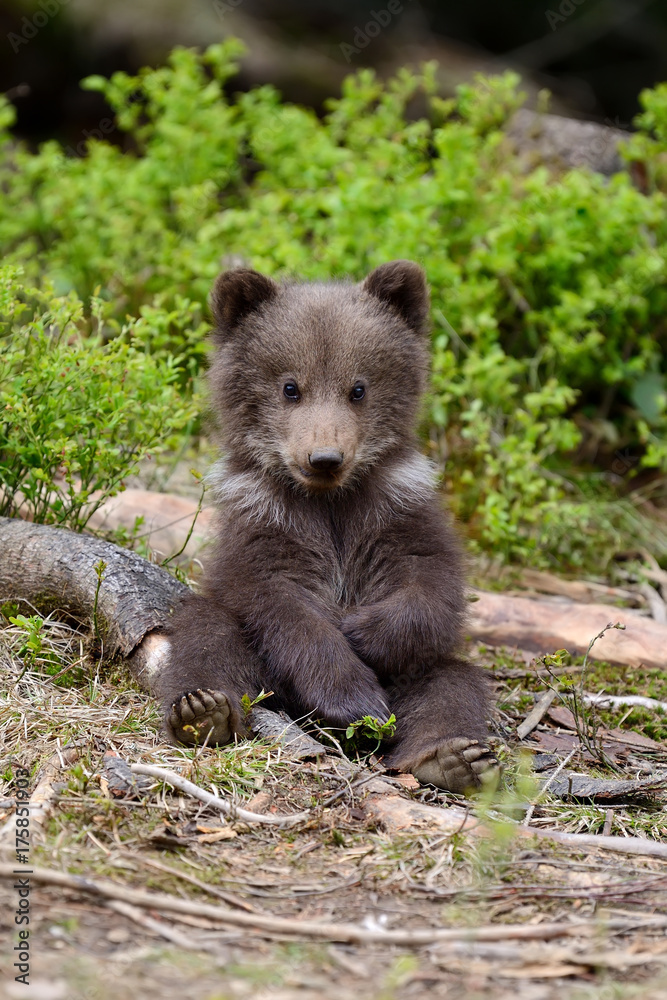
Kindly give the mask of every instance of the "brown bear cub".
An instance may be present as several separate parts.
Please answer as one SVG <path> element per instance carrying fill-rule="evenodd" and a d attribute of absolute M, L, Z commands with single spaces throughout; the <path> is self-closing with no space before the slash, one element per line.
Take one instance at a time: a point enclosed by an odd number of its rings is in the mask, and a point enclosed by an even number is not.
<path fill-rule="evenodd" d="M 308 714 L 340 727 L 368 715 L 384 720 L 393 712 L 397 718 L 396 737 L 388 744 L 385 764 L 452 791 L 471 789 L 495 762 L 483 742 L 487 734 L 485 684 L 480 670 L 457 657 L 466 607 L 461 555 L 457 539 L 439 504 L 428 463 L 417 451 L 414 427 L 427 370 L 428 291 L 422 269 L 410 261 L 396 261 L 378 267 L 359 285 L 344 282 L 279 284 L 253 270 L 239 269 L 219 275 L 211 296 L 217 351 L 210 374 L 212 398 L 223 428 L 226 462 L 218 484 L 221 516 L 218 547 L 210 562 L 203 596 L 191 596 L 176 613 L 170 635 L 170 659 L 161 681 L 167 731 L 176 742 L 224 744 L 246 731 L 240 698 L 272 690 L 271 707 L 283 707 L 294 719 Z"/>

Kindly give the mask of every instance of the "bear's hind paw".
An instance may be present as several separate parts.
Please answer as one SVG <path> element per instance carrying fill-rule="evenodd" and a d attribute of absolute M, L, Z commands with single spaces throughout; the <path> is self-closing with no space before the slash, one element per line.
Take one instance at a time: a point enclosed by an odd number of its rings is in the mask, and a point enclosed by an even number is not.
<path fill-rule="evenodd" d="M 185 693 L 173 704 L 169 712 L 167 722 L 170 733 L 176 741 L 190 745 L 202 745 L 206 740 L 210 746 L 227 744 L 231 741 L 233 733 L 231 721 L 232 708 L 229 699 L 223 692 L 207 689 L 199 689 Z"/>
<path fill-rule="evenodd" d="M 498 763 L 490 749 L 477 741 L 462 737 L 448 740 L 439 745 L 432 754 L 411 769 L 413 774 L 421 784 L 431 784 L 454 793 L 466 793 L 496 781 L 499 773 Z"/>

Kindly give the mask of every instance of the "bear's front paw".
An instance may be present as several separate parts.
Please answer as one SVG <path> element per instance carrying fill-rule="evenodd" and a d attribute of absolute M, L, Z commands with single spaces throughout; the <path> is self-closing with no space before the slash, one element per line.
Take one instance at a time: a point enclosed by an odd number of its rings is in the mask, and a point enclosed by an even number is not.
<path fill-rule="evenodd" d="M 199 689 L 184 694 L 172 705 L 167 718 L 167 724 L 170 734 L 176 741 L 190 745 L 201 745 L 208 739 L 208 745 L 224 745 L 231 741 L 233 732 L 231 723 L 232 709 L 229 699 L 223 692 L 207 689 Z"/>
<path fill-rule="evenodd" d="M 499 775 L 499 766 L 490 749 L 475 740 L 464 737 L 457 737 L 443 742 L 425 757 L 409 768 L 418 781 L 423 784 L 431 784 L 451 792 L 465 794 L 475 790 L 484 785 L 495 783 Z M 391 760 L 386 760 L 385 764 L 391 767 Z"/>
<path fill-rule="evenodd" d="M 343 688 L 328 691 L 326 699 L 321 699 L 316 711 L 320 716 L 333 725 L 345 728 L 351 723 L 368 716 L 377 719 L 382 723 L 386 722 L 391 713 L 383 690 L 370 670 L 368 670 L 369 677 L 356 677 Z"/>

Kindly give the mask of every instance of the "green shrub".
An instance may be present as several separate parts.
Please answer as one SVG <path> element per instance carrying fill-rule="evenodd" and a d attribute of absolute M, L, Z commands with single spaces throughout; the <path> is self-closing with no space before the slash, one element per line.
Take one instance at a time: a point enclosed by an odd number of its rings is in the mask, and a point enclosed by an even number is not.
<path fill-rule="evenodd" d="M 119 337 L 105 345 L 97 334 L 85 331 L 83 304 L 73 292 L 59 297 L 46 287 L 41 290 L 22 286 L 20 268 L 0 266 L 0 515 L 15 515 L 20 505 L 34 521 L 55 522 L 80 530 L 97 507 L 110 495 L 122 488 L 122 480 L 135 470 L 139 460 L 165 446 L 173 435 L 181 432 L 196 411 L 192 398 L 183 403 L 176 385 L 180 370 L 174 359 L 155 359 L 127 342 L 133 333 L 130 323 Z M 99 316 L 99 303 L 93 300 L 91 310 L 94 324 Z"/>
<path fill-rule="evenodd" d="M 585 170 L 526 169 L 505 136 L 505 123 L 522 100 L 514 74 L 461 86 L 454 100 L 439 99 L 432 64 L 416 75 L 404 70 L 384 85 L 368 70 L 348 78 L 324 121 L 306 109 L 284 103 L 270 86 L 230 99 L 225 90 L 241 48 L 234 39 L 200 53 L 177 48 L 164 68 L 83 81 L 106 96 L 135 151 L 124 152 L 103 141 L 90 140 L 85 158 L 70 157 L 55 141 L 32 153 L 7 139 L 0 162 L 0 248 L 38 287 L 50 282 L 60 296 L 74 291 L 84 303 L 96 294 L 97 331 L 106 340 L 123 334 L 157 359 L 181 354 L 183 383 L 202 366 L 206 295 L 219 268 L 244 262 L 272 275 L 317 279 L 347 275 L 358 279 L 382 261 L 398 257 L 417 259 L 427 270 L 433 301 L 433 380 L 423 431 L 431 456 L 446 467 L 455 509 L 467 526 L 473 544 L 510 560 L 566 563 L 603 562 L 616 548 L 649 540 L 657 555 L 667 556 L 667 539 L 649 525 L 634 499 L 620 499 L 603 474 L 617 452 L 629 458 L 621 470 L 649 469 L 656 478 L 667 474 L 666 310 L 667 220 L 662 175 L 667 124 L 667 92 L 663 86 L 645 96 L 640 134 L 629 143 L 628 159 L 650 161 L 647 193 L 635 187 L 627 171 L 609 179 Z M 425 107 L 425 117 L 414 120 L 412 108 Z M 4 111 L 5 129 L 11 125 L 11 108 Z"/>

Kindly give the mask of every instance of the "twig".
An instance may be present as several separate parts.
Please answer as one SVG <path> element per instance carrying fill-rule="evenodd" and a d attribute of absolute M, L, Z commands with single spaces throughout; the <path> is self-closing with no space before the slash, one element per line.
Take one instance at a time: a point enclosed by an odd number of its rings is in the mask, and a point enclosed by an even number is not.
<path fill-rule="evenodd" d="M 108 857 L 113 853 L 106 847 L 101 842 L 90 830 L 87 830 L 86 833 L 87 838 L 100 850 Z"/>
<path fill-rule="evenodd" d="M 425 928 L 413 930 L 390 930 L 364 927 L 357 924 L 310 921 L 258 913 L 254 914 L 241 913 L 221 907 L 171 895 L 140 890 L 106 880 L 100 881 L 44 868 L 34 868 L 29 875 L 33 882 L 72 890 L 145 908 L 211 918 L 226 924 L 254 929 L 272 936 L 292 934 L 299 938 L 355 943 L 373 942 L 414 946 L 446 941 L 546 940 L 561 937 L 594 937 L 604 930 L 622 931 L 639 923 L 644 927 L 667 927 L 667 917 L 644 919 L 613 919 L 605 921 L 591 921 L 512 925 L 504 924 L 449 928 Z M 0 878 L 15 880 L 14 865 L 0 863 Z"/>
<path fill-rule="evenodd" d="M 248 912 L 254 912 L 254 908 L 251 904 L 229 892 L 222 890 L 186 873 L 150 858 L 127 852 L 123 852 L 123 856 L 185 881 L 222 900 L 230 905 Z"/>
<path fill-rule="evenodd" d="M 556 778 L 562 771 L 576 753 L 580 749 L 576 746 L 561 762 L 553 773 L 542 787 L 534 800 L 530 805 L 523 820 L 521 825 L 526 828 L 529 827 L 534 811 L 535 807 L 539 801 L 548 790 Z"/>
<path fill-rule="evenodd" d="M 648 709 L 667 712 L 667 702 L 663 702 L 658 700 L 646 697 L 633 695 L 617 696 L 605 694 L 591 694 L 583 693 L 583 700 L 585 704 L 600 707 L 634 706 L 641 707 Z"/>
<path fill-rule="evenodd" d="M 577 734 L 581 743 L 589 752 L 595 758 L 611 770 L 617 770 L 612 762 L 605 753 L 602 745 L 602 741 L 597 739 L 598 725 L 593 712 L 593 721 L 590 725 L 584 709 L 584 687 L 589 655 L 595 643 L 604 636 L 607 631 L 611 629 L 625 630 L 625 625 L 620 622 L 609 622 L 598 634 L 591 639 L 582 663 L 581 672 L 578 689 L 572 689 L 573 713 Z"/>
<path fill-rule="evenodd" d="M 521 828 L 521 832 L 527 835 L 533 835 L 570 845 L 575 850 L 587 848 L 608 850 L 628 854 L 657 857 L 667 859 L 667 844 L 645 838 L 634 837 L 606 836 L 586 834 L 570 834 L 530 827 L 529 831 Z"/>
<path fill-rule="evenodd" d="M 311 719 L 310 723 L 320 735 L 326 738 L 333 744 L 340 755 L 342 759 L 347 759 L 345 754 L 339 741 L 332 733 L 320 727 L 315 720 Z"/>
<path fill-rule="evenodd" d="M 180 549 L 167 558 L 162 561 L 161 565 L 163 569 L 171 562 L 179 557 L 185 550 L 192 536 L 196 522 L 202 509 L 206 486 L 204 485 L 202 489 L 197 508 L 184 541 Z"/>
<path fill-rule="evenodd" d="M 530 828 L 517 824 L 512 827 L 517 835 L 525 837 L 537 837 L 554 840 L 571 846 L 573 850 L 602 849 L 628 854 L 657 857 L 667 859 L 667 844 L 646 838 L 562 833 L 548 829 Z M 395 801 L 407 804 L 410 808 L 409 821 L 396 827 L 397 832 L 405 832 L 407 827 L 414 826 L 418 804 L 418 819 L 423 824 L 438 824 L 443 832 L 451 836 L 457 828 L 465 829 L 474 837 L 493 837 L 493 832 L 476 818 L 469 823 L 461 824 L 460 815 L 463 811 L 457 807 L 442 808 L 411 802 L 395 797 Z M 386 829 L 388 825 L 388 816 L 387 807 L 392 808 L 391 796 L 372 796 L 366 803 L 366 811 Z M 378 810 L 378 806 L 384 806 L 383 810 Z"/>
<path fill-rule="evenodd" d="M 662 624 L 667 624 L 667 606 L 657 589 L 646 582 L 641 582 L 637 588 L 646 599 L 650 609 L 653 619 Z"/>
<path fill-rule="evenodd" d="M 521 724 L 517 728 L 517 735 L 522 741 L 541 722 L 555 698 L 557 693 L 555 689 L 551 688 L 546 691 L 539 699 L 534 707 Z"/>
<path fill-rule="evenodd" d="M 351 792 L 360 786 L 377 777 L 373 772 L 362 774 L 366 769 L 362 767 L 352 774 L 344 778 L 344 782 L 342 787 L 322 802 L 320 807 L 326 808 L 345 795 Z"/>
<path fill-rule="evenodd" d="M 231 818 L 250 823 L 258 823 L 281 826 L 285 826 L 304 821 L 311 817 L 308 811 L 288 815 L 257 814 L 243 809 L 201 788 L 175 772 L 152 765 L 138 764 L 129 765 L 133 773 L 142 774 L 158 779 L 220 811 Z"/>
<path fill-rule="evenodd" d="M 195 951 L 211 951 L 219 953 L 220 949 L 217 945 L 197 941 L 170 925 L 146 915 L 138 908 L 120 900 L 110 900 L 105 905 L 109 908 L 127 917 L 145 929 L 162 937 L 183 949 Z"/>
<path fill-rule="evenodd" d="M 530 311 L 532 307 L 525 297 L 517 287 L 511 280 L 507 274 L 500 272 L 498 276 L 500 283 L 508 294 L 515 306 L 524 314 Z"/>

